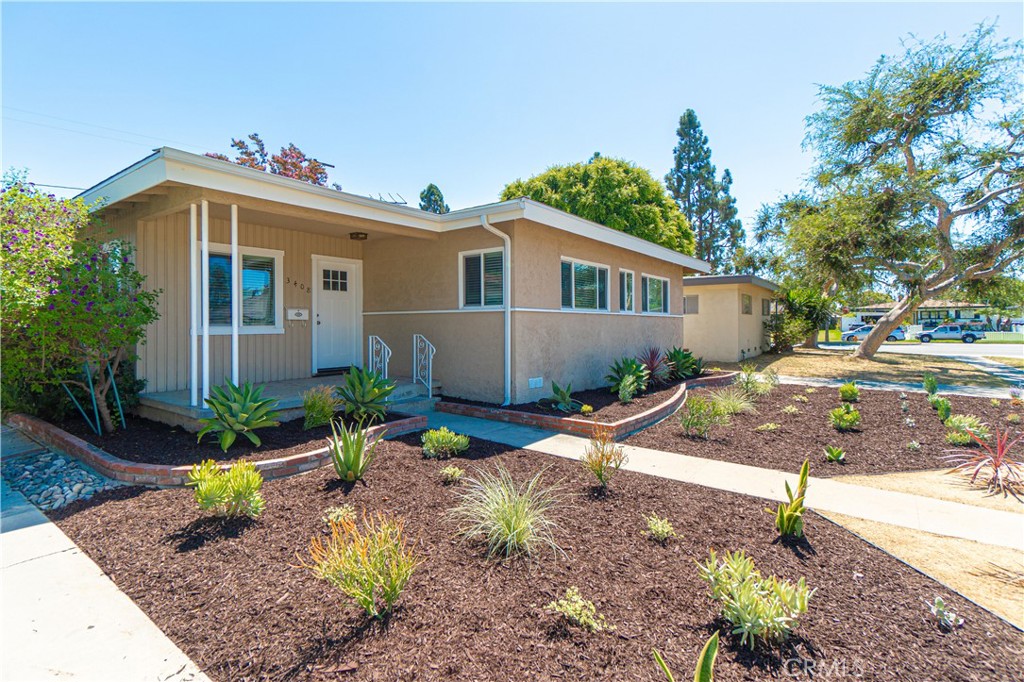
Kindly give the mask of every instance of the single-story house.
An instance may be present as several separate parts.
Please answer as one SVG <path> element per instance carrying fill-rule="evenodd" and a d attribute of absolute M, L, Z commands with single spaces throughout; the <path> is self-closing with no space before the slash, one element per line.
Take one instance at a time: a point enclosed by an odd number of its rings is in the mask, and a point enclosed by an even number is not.
<path fill-rule="evenodd" d="M 751 275 L 684 276 L 684 323 L 686 346 L 691 352 L 708 360 L 723 362 L 738 362 L 761 354 L 764 349 L 764 323 L 775 311 L 775 301 L 779 288 L 773 282 Z"/>
<path fill-rule="evenodd" d="M 923 302 L 913 314 L 911 324 L 930 329 L 948 320 L 968 323 L 972 321 L 981 324 L 986 320 L 981 311 L 986 307 L 982 304 L 934 299 Z M 872 324 L 876 322 L 896 304 L 893 302 L 860 306 L 845 313 L 841 319 L 841 327 L 844 332 L 863 324 Z"/>
<path fill-rule="evenodd" d="M 351 366 L 370 366 L 459 397 L 499 403 L 532 401 L 550 394 L 552 381 L 578 389 L 601 386 L 610 361 L 648 346 L 683 345 L 683 275 L 710 271 L 708 263 L 524 198 L 438 214 L 355 195 L 170 148 L 162 148 L 79 195 L 87 202 L 104 202 L 97 209 L 114 237 L 132 241 L 147 287 L 161 290 L 158 320 L 138 350 L 137 375 L 146 381 L 146 397 L 163 396 L 197 416 L 211 387 L 224 381 L 285 382 L 334 373 Z"/>

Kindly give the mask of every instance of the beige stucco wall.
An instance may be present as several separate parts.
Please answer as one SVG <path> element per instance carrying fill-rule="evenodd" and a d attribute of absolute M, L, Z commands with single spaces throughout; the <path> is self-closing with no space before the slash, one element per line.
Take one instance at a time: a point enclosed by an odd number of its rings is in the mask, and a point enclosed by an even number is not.
<path fill-rule="evenodd" d="M 708 361 L 725 362 L 735 362 L 758 355 L 763 351 L 763 323 L 766 319 L 762 314 L 762 299 L 772 299 L 773 292 L 758 286 L 746 284 L 723 284 L 686 287 L 686 296 L 699 296 L 699 313 L 685 315 L 685 345 L 692 352 Z M 742 294 L 749 294 L 751 298 L 751 315 L 742 314 Z"/>

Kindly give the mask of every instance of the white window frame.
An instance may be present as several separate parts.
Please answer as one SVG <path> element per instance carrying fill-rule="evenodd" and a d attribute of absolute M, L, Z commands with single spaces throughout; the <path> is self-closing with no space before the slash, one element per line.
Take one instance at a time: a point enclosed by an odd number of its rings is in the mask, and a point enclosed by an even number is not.
<path fill-rule="evenodd" d="M 643 283 L 643 279 L 656 279 L 663 282 L 663 294 L 665 301 L 665 311 L 651 311 L 649 297 L 650 287 L 646 288 L 645 300 L 641 302 L 641 314 L 646 315 L 666 316 L 671 314 L 671 279 L 662 276 L 646 273 L 641 273 L 641 285 L 640 290 L 642 294 L 645 290 Z M 646 306 L 647 310 L 642 310 Z"/>
<path fill-rule="evenodd" d="M 628 314 L 636 314 L 638 296 L 635 272 L 632 270 L 619 268 L 618 273 L 619 271 L 619 313 Z M 631 283 L 632 291 L 632 308 L 628 309 L 622 309 L 621 305 L 622 297 L 622 274 L 628 274 Z"/>
<path fill-rule="evenodd" d="M 699 301 L 700 295 L 698 294 L 683 295 L 683 306 L 682 315 L 698 315 L 700 302 Z M 697 311 L 690 311 L 690 302 L 692 298 L 696 304 Z"/>
<path fill-rule="evenodd" d="M 238 245 L 238 254 L 240 259 L 246 256 L 268 257 L 274 259 L 275 289 L 275 325 L 246 325 L 240 320 L 238 332 L 241 335 L 284 334 L 284 275 L 283 271 L 284 257 L 285 251 Z M 210 242 L 208 254 L 231 257 L 231 248 L 229 244 L 216 243 Z M 232 335 L 232 325 L 214 325 L 210 324 L 209 331 L 211 336 L 224 335 Z M 208 296 L 209 287 L 207 282 L 202 282 L 202 296 Z M 233 293 L 241 291 L 241 282 L 234 282 Z M 240 277 L 242 272 L 241 261 L 238 270 Z"/>
<path fill-rule="evenodd" d="M 504 252 L 503 248 L 490 247 L 486 248 L 462 251 L 458 255 L 458 290 L 459 310 L 463 309 L 475 311 L 480 310 L 504 310 L 505 284 L 504 279 L 505 275 Z M 485 305 L 485 287 L 483 267 L 483 256 L 490 253 L 498 253 L 502 255 L 502 278 L 501 287 L 502 303 L 495 305 Z M 466 305 L 465 300 L 465 256 L 481 255 L 481 305 Z"/>
<path fill-rule="evenodd" d="M 570 287 L 572 294 L 572 305 L 569 307 L 561 306 L 561 309 L 566 311 L 597 312 L 610 312 L 610 267 L 605 264 L 587 261 L 565 256 L 560 257 L 559 276 L 559 302 L 561 305 L 561 263 L 568 263 L 572 265 L 580 265 L 593 267 L 604 270 L 606 274 L 606 283 L 605 294 L 606 298 L 604 307 L 599 306 L 593 309 L 587 308 L 577 308 L 575 298 L 575 269 L 571 268 L 571 278 Z"/>

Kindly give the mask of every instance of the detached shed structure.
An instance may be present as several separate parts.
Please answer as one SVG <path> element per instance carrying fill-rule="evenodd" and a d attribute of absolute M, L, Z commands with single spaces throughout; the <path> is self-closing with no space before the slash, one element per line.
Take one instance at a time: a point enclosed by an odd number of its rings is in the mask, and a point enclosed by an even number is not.
<path fill-rule="evenodd" d="M 764 349 L 764 323 L 775 311 L 774 303 L 779 287 L 773 282 L 751 275 L 684 276 L 684 325 L 686 346 L 690 351 L 706 360 L 722 362 L 738 362 L 761 354 Z"/>

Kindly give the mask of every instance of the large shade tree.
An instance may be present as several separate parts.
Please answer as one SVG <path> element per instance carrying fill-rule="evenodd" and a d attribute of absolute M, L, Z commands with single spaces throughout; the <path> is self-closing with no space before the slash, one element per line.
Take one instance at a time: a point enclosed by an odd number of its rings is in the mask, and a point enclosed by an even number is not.
<path fill-rule="evenodd" d="M 997 41 L 991 27 L 981 26 L 957 45 L 941 38 L 928 42 L 913 42 L 899 58 L 882 57 L 864 78 L 841 85 L 821 87 L 822 108 L 809 118 L 808 144 L 817 154 L 818 164 L 812 185 L 800 196 L 787 198 L 764 215 L 764 237 L 777 236 L 785 246 L 782 257 L 805 270 L 827 290 L 843 287 L 853 291 L 867 283 L 885 286 L 899 293 L 899 298 L 855 351 L 855 357 L 871 358 L 892 330 L 922 304 L 970 280 L 984 280 L 1019 267 L 1024 251 L 1024 166 L 1024 110 L 1020 92 L 1021 45 Z"/>
<path fill-rule="evenodd" d="M 627 161 L 594 154 L 588 162 L 556 166 L 526 180 L 517 180 L 507 185 L 501 193 L 501 200 L 527 197 L 584 218 L 687 254 L 694 254 L 694 235 L 687 221 L 661 184 L 646 170 Z"/>

